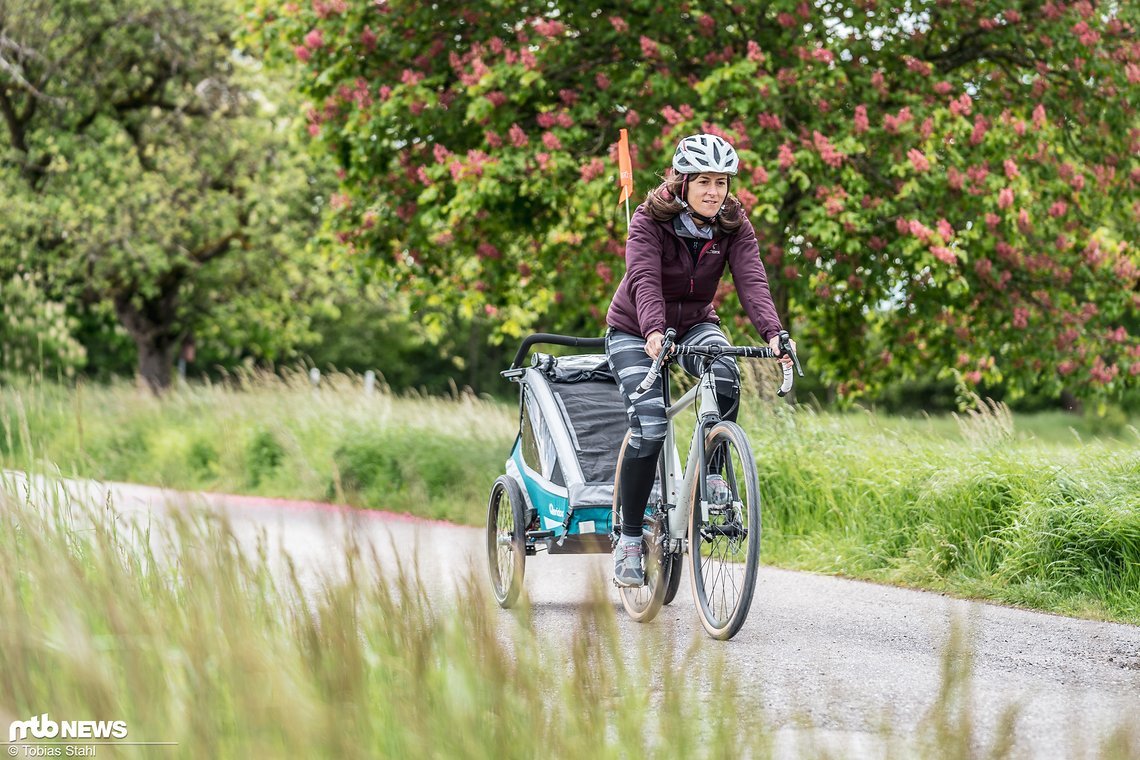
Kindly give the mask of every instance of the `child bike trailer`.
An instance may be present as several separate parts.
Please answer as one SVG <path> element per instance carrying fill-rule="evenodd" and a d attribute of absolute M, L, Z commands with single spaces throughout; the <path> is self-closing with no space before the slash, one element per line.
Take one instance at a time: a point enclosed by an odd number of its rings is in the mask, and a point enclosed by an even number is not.
<path fill-rule="evenodd" d="M 629 425 L 625 405 L 604 353 L 555 357 L 535 352 L 529 367 L 521 366 L 529 348 L 537 343 L 591 348 L 604 346 L 603 338 L 583 338 L 539 333 L 525 338 L 511 366 L 500 374 L 519 385 L 519 431 L 502 474 L 495 481 L 489 498 L 486 535 L 490 575 L 496 600 L 503 608 L 513 605 L 521 589 L 526 558 L 544 550 L 551 554 L 610 553 L 612 549 L 614 478 L 618 454 Z"/>

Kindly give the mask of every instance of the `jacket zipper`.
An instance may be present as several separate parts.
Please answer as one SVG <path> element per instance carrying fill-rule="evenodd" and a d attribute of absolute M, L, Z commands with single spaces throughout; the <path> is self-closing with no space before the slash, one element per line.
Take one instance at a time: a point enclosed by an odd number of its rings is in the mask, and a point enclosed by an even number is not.
<path fill-rule="evenodd" d="M 690 278 L 690 295 L 693 294 L 695 286 L 695 269 L 699 264 L 705 253 L 711 246 L 715 244 L 716 240 L 710 240 L 704 244 L 699 252 L 697 261 Z"/>

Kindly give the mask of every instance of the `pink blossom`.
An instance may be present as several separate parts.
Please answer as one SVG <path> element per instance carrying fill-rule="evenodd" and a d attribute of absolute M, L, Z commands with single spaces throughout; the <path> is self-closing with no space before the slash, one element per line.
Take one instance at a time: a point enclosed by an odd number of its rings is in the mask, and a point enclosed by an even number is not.
<path fill-rule="evenodd" d="M 792 166 L 795 162 L 795 158 L 789 143 L 785 142 L 779 147 L 778 154 L 778 162 L 781 170 L 786 170 Z"/>
<path fill-rule="evenodd" d="M 1077 366 L 1075 362 L 1071 360 L 1064 360 L 1058 363 L 1057 368 L 1058 373 L 1063 376 L 1067 376 L 1076 370 Z"/>
<path fill-rule="evenodd" d="M 944 217 L 938 221 L 937 225 L 938 232 L 944 241 L 949 242 L 954 235 L 954 230 L 950 223 Z"/>
<path fill-rule="evenodd" d="M 1028 326 L 1029 312 L 1026 308 L 1016 307 L 1013 311 L 1013 318 L 1012 322 L 1014 327 L 1018 329 L 1024 329 Z"/>
<path fill-rule="evenodd" d="M 988 130 L 988 122 L 980 113 L 975 117 L 973 129 L 970 139 L 971 145 L 978 145 L 983 141 Z"/>
<path fill-rule="evenodd" d="M 484 241 L 479 244 L 476 251 L 478 256 L 483 259 L 497 260 L 501 258 L 501 253 L 495 246 L 488 242 Z"/>
<path fill-rule="evenodd" d="M 611 81 L 606 74 L 599 72 L 595 77 L 595 81 L 596 85 L 599 89 L 604 91 L 610 87 Z"/>
<path fill-rule="evenodd" d="M 1011 188 L 1006 187 L 999 192 L 998 203 L 998 207 L 1001 209 L 1005 209 L 1010 207 L 1014 200 L 1014 195 Z"/>
<path fill-rule="evenodd" d="M 951 166 L 947 170 L 947 183 L 951 190 L 961 191 L 963 186 L 965 177 L 956 167 Z"/>
<path fill-rule="evenodd" d="M 757 63 L 763 63 L 765 59 L 765 56 L 759 44 L 753 40 L 749 40 L 747 44 L 747 59 Z"/>
<path fill-rule="evenodd" d="M 303 45 L 299 45 L 294 48 L 294 54 L 297 59 L 303 62 L 308 62 L 311 57 L 311 52 L 309 48 Z"/>
<path fill-rule="evenodd" d="M 388 100 L 391 94 L 391 87 L 387 85 L 382 85 L 378 91 L 378 95 L 382 102 Z"/>
<path fill-rule="evenodd" d="M 491 148 L 496 148 L 501 147 L 502 143 L 501 137 L 493 131 L 487 130 L 485 133 L 485 140 Z"/>
<path fill-rule="evenodd" d="M 927 243 L 933 234 L 932 230 L 924 225 L 918 220 L 910 220 L 908 227 L 910 233 L 920 239 L 924 244 Z"/>
<path fill-rule="evenodd" d="M 755 185 L 762 185 L 767 183 L 769 178 L 768 172 L 764 166 L 760 165 L 755 168 L 752 173 L 752 180 Z"/>
<path fill-rule="evenodd" d="M 432 181 L 429 175 L 428 175 L 425 167 L 421 166 L 416 169 L 416 175 L 419 182 L 426 187 L 431 185 Z"/>
<path fill-rule="evenodd" d="M 834 54 L 829 50 L 825 48 L 817 48 L 811 51 L 811 57 L 815 60 L 826 64 L 830 64 L 834 62 L 835 58 Z"/>
<path fill-rule="evenodd" d="M 923 76 L 929 76 L 932 72 L 933 68 L 930 63 L 920 60 L 910 56 L 903 56 L 908 70 Z"/>
<path fill-rule="evenodd" d="M 323 35 L 323 31 L 320 29 L 313 29 L 304 36 L 304 45 L 311 50 L 319 49 L 324 46 Z"/>
<path fill-rule="evenodd" d="M 510 141 L 513 146 L 517 148 L 525 147 L 528 144 L 529 140 L 523 129 L 516 123 L 514 123 L 509 130 L 508 135 Z"/>
<path fill-rule="evenodd" d="M 552 127 L 556 122 L 556 115 L 552 112 L 543 112 L 538 115 L 536 119 L 539 126 L 545 129 Z"/>
<path fill-rule="evenodd" d="M 991 231 L 995 231 L 1000 223 L 1000 217 L 988 211 L 985 215 L 985 222 L 987 226 Z"/>
<path fill-rule="evenodd" d="M 1106 365 L 1102 357 L 1097 356 L 1094 362 L 1093 366 L 1090 370 L 1090 375 L 1094 381 L 1103 384 L 1107 384 L 1113 381 L 1119 373 L 1119 366 L 1115 364 L 1110 365 Z"/>
<path fill-rule="evenodd" d="M 989 259 L 977 259 L 974 264 L 975 270 L 979 276 L 984 277 L 988 276 L 992 270 L 993 264 Z"/>
<path fill-rule="evenodd" d="M 603 161 L 599 158 L 595 158 L 580 168 L 580 179 L 584 182 L 589 182 L 603 174 L 605 169 Z"/>
<path fill-rule="evenodd" d="M 555 121 L 557 125 L 564 128 L 568 128 L 574 126 L 574 120 L 567 112 L 562 111 L 557 114 Z"/>
<path fill-rule="evenodd" d="M 316 123 L 309 123 L 307 129 L 310 136 L 315 137 L 319 136 L 321 129 L 320 124 Z"/>
<path fill-rule="evenodd" d="M 1067 211 L 1067 203 L 1062 200 L 1059 200 L 1052 204 L 1049 210 L 1049 214 L 1054 218 L 1058 218 L 1065 215 Z"/>
<path fill-rule="evenodd" d="M 616 16 L 610 16 L 609 21 L 615 30 L 620 33 L 626 33 L 629 29 L 629 25 L 622 17 Z"/>
<path fill-rule="evenodd" d="M 780 26 L 784 28 L 791 28 L 797 26 L 798 23 L 794 16 L 786 12 L 780 12 L 777 17 L 777 21 Z"/>
<path fill-rule="evenodd" d="M 408 86 L 414 86 L 424 79 L 424 74 L 410 69 L 405 69 L 401 75 L 401 83 Z"/>
<path fill-rule="evenodd" d="M 684 117 L 675 109 L 671 105 L 666 105 L 662 110 L 661 115 L 669 125 L 674 125 L 678 124 L 684 120 Z"/>
<path fill-rule="evenodd" d="M 916 149 L 910 149 L 907 154 L 913 168 L 920 173 L 928 171 L 930 167 L 929 161 L 923 153 Z"/>
<path fill-rule="evenodd" d="M 361 45 L 365 48 L 366 51 L 372 51 L 375 47 L 377 40 L 377 36 L 369 27 L 365 27 L 364 31 L 361 33 L 360 38 Z"/>
<path fill-rule="evenodd" d="M 967 116 L 971 115 L 973 102 L 968 93 L 963 93 L 957 98 L 950 101 L 949 109 L 953 116 Z"/>
<path fill-rule="evenodd" d="M 769 113 L 761 113 L 758 118 L 759 125 L 764 129 L 778 130 L 782 129 L 782 123 L 781 118 L 777 115 Z"/>
<path fill-rule="evenodd" d="M 830 167 L 835 168 L 842 166 L 846 156 L 835 149 L 826 136 L 817 131 L 813 131 L 813 142 L 823 161 Z"/>
<path fill-rule="evenodd" d="M 967 174 L 971 182 L 975 185 L 980 187 L 987 177 L 989 172 L 988 166 L 984 163 L 968 167 Z"/>
<path fill-rule="evenodd" d="M 1016 9 L 1008 9 L 1003 11 L 1004 19 L 1011 24 L 1019 23 L 1022 19 L 1021 15 Z"/>
<path fill-rule="evenodd" d="M 1014 124 L 1014 130 L 1016 134 L 1020 137 L 1024 136 L 1027 128 L 1025 122 L 1019 119 Z"/>
<path fill-rule="evenodd" d="M 554 151 L 562 149 L 562 145 L 557 135 L 549 131 L 545 131 L 542 135 L 542 141 L 544 146 L 549 150 Z"/>
<path fill-rule="evenodd" d="M 1075 174 L 1071 180 L 1070 183 L 1074 190 L 1079 191 L 1083 189 L 1085 185 L 1085 179 L 1083 174 Z"/>
<path fill-rule="evenodd" d="M 964 376 L 967 381 L 974 385 L 978 384 L 982 381 L 983 375 L 981 371 L 973 370 L 966 373 Z"/>
<path fill-rule="evenodd" d="M 496 90 L 486 94 L 485 97 L 496 108 L 504 105 L 507 101 L 507 97 L 505 93 Z"/>
<path fill-rule="evenodd" d="M 560 89 L 559 94 L 560 100 L 567 106 L 573 106 L 579 98 L 579 94 L 575 91 L 570 89 Z"/>
<path fill-rule="evenodd" d="M 944 246 L 933 246 L 930 250 L 933 255 L 939 260 L 948 265 L 956 263 L 957 259 L 953 251 Z"/>
<path fill-rule="evenodd" d="M 947 81 L 940 81 L 934 85 L 934 90 L 937 94 L 945 96 L 946 95 L 953 91 L 953 87 L 951 83 Z"/>
<path fill-rule="evenodd" d="M 527 70 L 533 70 L 537 68 L 537 60 L 533 52 L 528 49 L 522 49 L 519 54 L 519 59 Z"/>
<path fill-rule="evenodd" d="M 1020 173 L 1016 163 L 1013 159 L 1004 159 L 1003 165 L 1006 176 L 1011 179 L 1020 176 Z"/>
<path fill-rule="evenodd" d="M 539 20 L 534 26 L 536 32 L 544 37 L 551 38 L 558 36 L 565 32 L 566 26 L 562 22 L 551 20 Z"/>
<path fill-rule="evenodd" d="M 433 147 L 433 156 L 437 164 L 441 164 L 447 162 L 453 154 L 443 145 L 437 142 Z"/>
<path fill-rule="evenodd" d="M 631 109 L 627 111 L 625 119 L 627 126 L 634 127 L 640 123 L 640 117 L 636 110 Z"/>
<path fill-rule="evenodd" d="M 551 157 L 549 153 L 544 152 L 540 152 L 535 155 L 535 158 L 540 170 L 545 171 L 549 169 Z"/>
<path fill-rule="evenodd" d="M 860 134 L 869 130 L 869 122 L 866 105 L 861 104 L 855 107 L 854 120 L 854 130 L 856 134 Z"/>
<path fill-rule="evenodd" d="M 1043 128 L 1047 121 L 1045 109 L 1043 104 L 1038 104 L 1034 109 L 1032 113 L 1032 119 L 1035 127 L 1039 129 Z"/>
<path fill-rule="evenodd" d="M 658 45 L 655 41 L 644 35 L 640 35 L 639 42 L 642 53 L 642 57 L 648 59 L 654 59 L 658 57 L 659 51 Z"/>

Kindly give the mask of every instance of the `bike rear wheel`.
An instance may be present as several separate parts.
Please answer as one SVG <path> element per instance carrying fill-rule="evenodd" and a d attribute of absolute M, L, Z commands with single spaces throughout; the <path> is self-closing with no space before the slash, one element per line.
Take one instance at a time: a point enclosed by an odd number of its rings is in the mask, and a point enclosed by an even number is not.
<path fill-rule="evenodd" d="M 665 561 L 664 548 L 664 522 L 658 509 L 654 514 L 646 519 L 647 530 L 643 531 L 642 555 L 644 559 L 646 585 L 638 587 L 619 587 L 619 596 L 628 615 L 636 622 L 651 622 L 656 616 L 662 607 L 669 583 L 669 571 L 673 563 Z M 624 454 L 629 436 L 628 432 L 620 450 L 615 474 L 613 508 L 614 536 L 620 536 L 622 515 L 620 476 Z"/>
<path fill-rule="evenodd" d="M 691 477 L 689 537 L 690 576 L 696 606 L 706 632 L 715 639 L 726 640 L 732 638 L 740 629 L 748 615 L 754 592 L 758 568 L 761 533 L 759 485 L 755 462 L 749 442 L 742 429 L 733 422 L 721 421 L 711 428 L 705 439 L 706 460 L 728 484 L 731 500 L 728 504 L 702 506 L 700 498 L 702 477 Z"/>

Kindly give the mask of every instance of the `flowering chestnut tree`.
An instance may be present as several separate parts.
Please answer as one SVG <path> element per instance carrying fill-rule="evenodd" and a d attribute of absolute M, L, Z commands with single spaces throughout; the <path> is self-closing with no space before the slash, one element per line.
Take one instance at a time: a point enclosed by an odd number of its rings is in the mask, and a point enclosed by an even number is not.
<path fill-rule="evenodd" d="M 875 0 L 698 4 L 639 0 L 614 5 L 570 0 L 419 3 L 405 0 L 246 0 L 249 34 L 270 61 L 298 69 L 311 136 L 326 147 L 343 180 L 331 221 L 346 258 L 395 280 L 435 310 L 494 319 L 502 338 L 538 327 L 600 334 L 605 307 L 623 268 L 625 213 L 615 205 L 617 130 L 628 127 L 639 194 L 656 185 L 678 138 L 699 131 L 720 134 L 737 146 L 744 165 L 732 188 L 750 213 L 781 313 L 811 353 L 812 368 L 848 397 L 899 378 L 954 372 L 966 383 L 1111 396 L 1138 382 L 1140 371 L 1136 241 L 1140 230 L 1140 6 L 1134 3 L 970 0 L 894 3 Z M 743 326 L 731 287 L 724 287 L 722 310 Z"/>

